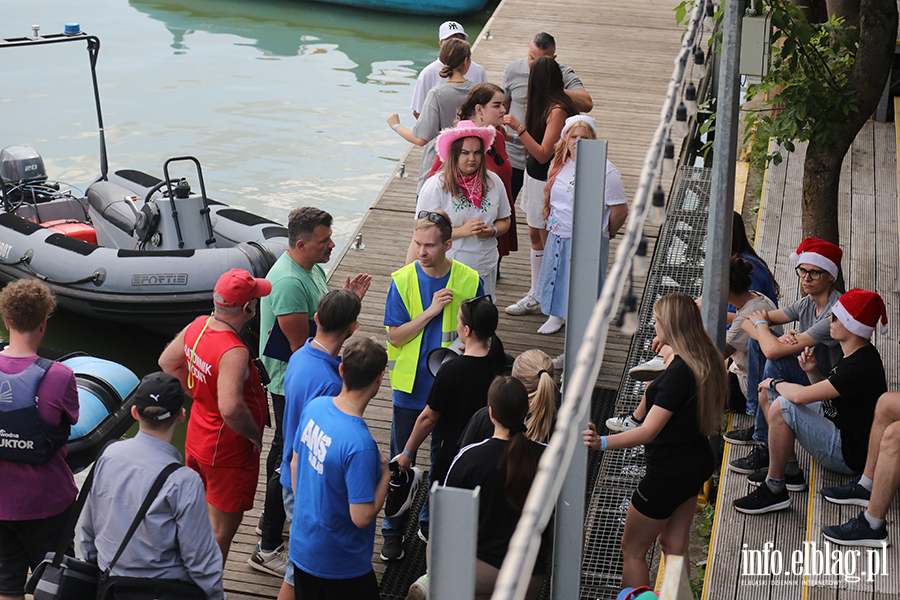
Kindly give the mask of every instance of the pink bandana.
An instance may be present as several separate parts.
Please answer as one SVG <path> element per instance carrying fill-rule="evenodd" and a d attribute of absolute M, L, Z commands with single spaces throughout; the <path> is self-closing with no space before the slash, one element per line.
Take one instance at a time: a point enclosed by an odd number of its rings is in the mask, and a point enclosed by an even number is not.
<path fill-rule="evenodd" d="M 456 174 L 457 176 L 457 183 L 463 191 L 466 198 L 479 210 L 481 209 L 482 191 L 482 183 L 479 171 L 467 176 L 463 176 L 457 168 Z"/>

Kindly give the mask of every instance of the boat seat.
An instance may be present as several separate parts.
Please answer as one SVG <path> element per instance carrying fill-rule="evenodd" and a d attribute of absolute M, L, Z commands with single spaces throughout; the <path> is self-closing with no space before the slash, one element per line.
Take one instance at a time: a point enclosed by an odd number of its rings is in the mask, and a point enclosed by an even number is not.
<path fill-rule="evenodd" d="M 136 223 L 135 214 L 127 204 L 125 198 L 134 198 L 133 192 L 125 188 L 109 182 L 102 181 L 94 184 L 88 189 L 88 201 L 91 207 L 107 221 L 128 235 L 133 235 Z"/>

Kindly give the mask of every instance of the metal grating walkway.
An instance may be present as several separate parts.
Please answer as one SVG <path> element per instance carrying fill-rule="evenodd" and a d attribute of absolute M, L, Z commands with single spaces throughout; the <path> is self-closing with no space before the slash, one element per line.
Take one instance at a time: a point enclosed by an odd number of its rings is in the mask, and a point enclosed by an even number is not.
<path fill-rule="evenodd" d="M 623 414 L 634 410 L 640 402 L 646 385 L 627 376 L 629 368 L 652 358 L 654 354 L 650 348 L 654 334 L 653 306 L 662 295 L 679 291 L 696 298 L 701 294 L 706 242 L 710 189 L 711 169 L 681 166 L 677 173 L 667 208 L 667 218 L 660 231 L 639 313 L 640 328 L 633 338 L 619 390 L 614 414 Z M 602 453 L 596 481 L 588 503 L 585 524 L 585 547 L 582 565 L 581 599 L 614 599 L 620 589 L 622 557 L 619 543 L 624 529 L 625 517 L 633 491 L 645 472 L 643 446 L 636 448 Z M 601 429 L 608 414 L 595 421 Z"/>

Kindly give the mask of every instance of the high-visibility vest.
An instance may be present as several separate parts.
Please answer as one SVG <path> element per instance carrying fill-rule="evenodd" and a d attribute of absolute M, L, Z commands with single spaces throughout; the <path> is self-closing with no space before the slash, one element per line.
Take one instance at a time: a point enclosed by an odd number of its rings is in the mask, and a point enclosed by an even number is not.
<path fill-rule="evenodd" d="M 446 287 L 454 292 L 452 301 L 443 308 L 441 344 L 444 348 L 449 346 L 457 339 L 457 314 L 463 301 L 476 295 L 479 283 L 479 275 L 475 270 L 455 260 L 451 264 L 450 276 Z M 391 385 L 393 389 L 408 393 L 412 392 L 414 386 L 424 329 L 412 339 L 398 348 L 388 342 L 388 366 Z M 416 261 L 392 273 L 392 279 L 409 314 L 411 321 L 424 311 L 416 266 Z"/>

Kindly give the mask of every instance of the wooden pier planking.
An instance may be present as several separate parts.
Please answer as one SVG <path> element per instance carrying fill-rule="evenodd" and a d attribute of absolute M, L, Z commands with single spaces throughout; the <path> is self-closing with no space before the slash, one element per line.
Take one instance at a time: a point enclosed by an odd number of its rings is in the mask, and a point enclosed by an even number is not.
<path fill-rule="evenodd" d="M 853 583 L 812 577 L 806 584 L 800 578 L 780 577 L 789 585 L 776 585 L 770 576 L 766 586 L 743 585 L 741 548 L 761 549 L 764 542 L 773 540 L 785 556 L 801 547 L 805 540 L 823 548 L 822 526 L 839 524 L 860 513 L 860 507 L 833 505 L 818 495 L 821 488 L 845 483 L 852 480 L 815 465 L 802 449 L 797 453 L 811 488 L 806 493 L 790 493 L 793 503 L 791 509 L 765 515 L 744 515 L 734 510 L 731 501 L 751 491 L 744 476 L 727 471 L 727 461 L 747 454 L 747 447 L 727 445 L 717 508 L 716 526 L 710 548 L 705 598 L 714 599 L 868 599 L 885 599 L 900 594 L 900 582 L 895 575 L 900 567 L 900 555 L 888 549 L 887 577 Z M 846 286 L 877 290 L 886 303 L 891 329 L 885 336 L 877 332 L 874 338 L 885 366 L 889 390 L 900 389 L 900 323 L 896 323 L 900 308 L 897 285 L 900 268 L 900 239 L 898 235 L 897 132 L 892 124 L 869 122 L 863 127 L 843 163 L 839 197 L 839 231 L 844 255 L 842 264 Z M 782 306 L 797 297 L 797 280 L 788 259 L 800 240 L 800 193 L 806 144 L 797 144 L 795 153 L 783 153 L 785 161 L 780 166 L 770 165 L 766 174 L 756 242 L 758 251 L 773 269 L 782 288 Z M 900 520 L 900 503 L 895 499 L 888 512 L 889 537 L 897 537 Z M 736 427 L 748 427 L 752 421 L 742 415 L 735 417 Z"/>

